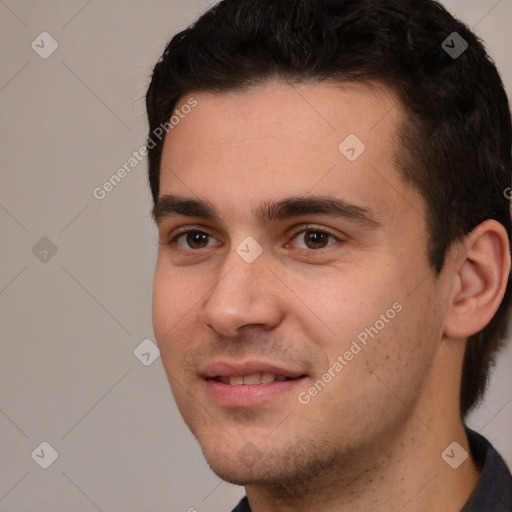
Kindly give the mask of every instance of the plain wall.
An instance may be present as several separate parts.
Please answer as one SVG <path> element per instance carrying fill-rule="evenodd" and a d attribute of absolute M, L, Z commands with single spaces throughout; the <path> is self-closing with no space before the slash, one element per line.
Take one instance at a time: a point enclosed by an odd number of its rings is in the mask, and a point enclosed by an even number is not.
<path fill-rule="evenodd" d="M 101 200 L 92 195 L 145 144 L 146 128 L 144 97 L 151 69 L 171 35 L 187 26 L 208 6 L 208 2 L 184 0 L 115 1 L 85 0 L 7 0 L 0 2 L 0 37 L 2 52 L 0 71 L 1 136 L 0 141 L 0 319 L 1 339 L 0 386 L 0 512 L 39 511 L 173 511 L 230 511 L 244 491 L 221 481 L 206 466 L 199 447 L 178 414 L 159 358 L 147 367 L 134 356 L 134 350 L 144 339 L 154 340 L 151 321 L 151 286 L 157 247 L 156 230 L 150 220 L 151 201 L 146 179 L 146 159 L 130 167 L 130 172 Z M 471 26 L 485 41 L 503 76 L 509 95 L 512 91 L 512 0 L 448 0 L 444 4 Z M 512 466 L 512 343 L 500 357 L 485 404 L 471 417 L 471 426 L 489 438 Z M 30 454 L 45 440 L 58 452 L 58 459 L 47 469 L 42 469 Z M 47 32 L 57 41 L 58 49 L 45 60 L 30 46 L 34 40 L 40 53 L 51 49 L 51 40 L 40 33 Z"/>

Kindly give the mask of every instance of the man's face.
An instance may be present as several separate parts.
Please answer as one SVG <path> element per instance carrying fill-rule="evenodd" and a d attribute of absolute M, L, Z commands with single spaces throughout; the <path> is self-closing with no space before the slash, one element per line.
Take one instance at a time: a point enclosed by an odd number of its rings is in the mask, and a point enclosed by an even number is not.
<path fill-rule="evenodd" d="M 167 195 L 208 202 L 214 216 L 167 200 L 159 210 L 159 250 L 154 281 L 153 318 L 155 335 L 176 402 L 187 425 L 199 441 L 209 464 L 221 477 L 239 484 L 288 482 L 318 472 L 332 463 L 351 467 L 368 457 L 387 456 L 385 447 L 393 444 L 429 397 L 433 384 L 432 368 L 442 335 L 445 297 L 441 279 L 434 279 L 428 261 L 424 202 L 418 193 L 403 183 L 395 162 L 395 128 L 404 113 L 392 95 L 382 88 L 314 84 L 291 86 L 277 83 L 236 93 L 194 93 L 198 105 L 167 134 L 161 164 L 160 199 Z M 335 213 L 330 202 L 319 203 L 318 199 L 338 201 Z"/>

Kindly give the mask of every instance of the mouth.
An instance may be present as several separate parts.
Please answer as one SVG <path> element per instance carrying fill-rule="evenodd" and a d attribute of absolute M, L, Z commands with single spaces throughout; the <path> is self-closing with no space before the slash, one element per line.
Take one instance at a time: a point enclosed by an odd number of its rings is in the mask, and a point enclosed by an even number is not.
<path fill-rule="evenodd" d="M 268 403 L 273 399 L 286 393 L 297 387 L 308 376 L 298 370 L 288 369 L 272 364 L 254 361 L 241 364 L 222 362 L 213 363 L 205 368 L 201 375 L 206 385 L 206 390 L 209 399 L 219 406 L 229 408 L 252 407 Z"/>
<path fill-rule="evenodd" d="M 276 381 L 281 382 L 289 380 L 296 380 L 281 374 L 276 374 L 265 372 L 263 373 L 258 373 L 242 376 L 217 376 L 212 379 L 216 381 L 225 384 L 235 386 L 243 385 L 250 386 L 264 384 L 269 384 Z"/>

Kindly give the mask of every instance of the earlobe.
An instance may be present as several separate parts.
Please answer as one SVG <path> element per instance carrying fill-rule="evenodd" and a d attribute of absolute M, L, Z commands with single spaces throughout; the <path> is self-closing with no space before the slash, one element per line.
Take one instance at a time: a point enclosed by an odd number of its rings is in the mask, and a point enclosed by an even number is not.
<path fill-rule="evenodd" d="M 511 260 L 508 236 L 504 226 L 493 220 L 487 220 L 479 225 L 463 239 L 466 250 L 462 260 L 457 263 L 454 270 L 455 276 L 450 309 L 446 318 L 444 332 L 445 336 L 452 338 L 466 338 L 482 330 L 490 321 L 496 312 L 503 298 L 510 270 Z"/>

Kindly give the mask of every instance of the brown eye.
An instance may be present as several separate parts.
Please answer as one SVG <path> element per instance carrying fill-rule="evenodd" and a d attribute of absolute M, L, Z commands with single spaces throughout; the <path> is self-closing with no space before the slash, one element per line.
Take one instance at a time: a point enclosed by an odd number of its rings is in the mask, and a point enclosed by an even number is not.
<path fill-rule="evenodd" d="M 216 241 L 209 234 L 204 232 L 191 230 L 177 235 L 171 242 L 177 244 L 180 248 L 185 250 L 190 249 L 196 250 L 205 248 L 214 245 L 219 245 L 214 243 L 210 243 Z"/>
<path fill-rule="evenodd" d="M 207 246 L 208 240 L 208 236 L 206 233 L 196 232 L 193 231 L 186 234 L 186 241 L 188 245 L 192 248 L 202 248 Z"/>
<path fill-rule="evenodd" d="M 305 233 L 304 239 L 307 246 L 313 249 L 316 249 L 325 247 L 328 241 L 330 235 L 320 232 L 309 231 Z"/>
<path fill-rule="evenodd" d="M 295 235 L 294 238 L 298 241 L 303 243 L 296 243 L 296 246 L 302 249 L 322 249 L 339 241 L 335 236 L 327 232 L 319 230 L 303 230 Z M 332 238 L 332 242 L 328 241 Z"/>

